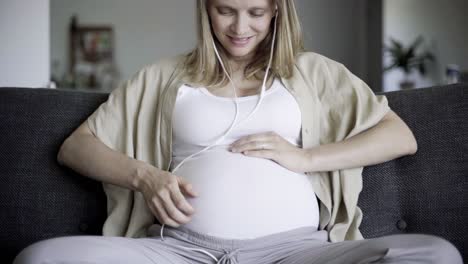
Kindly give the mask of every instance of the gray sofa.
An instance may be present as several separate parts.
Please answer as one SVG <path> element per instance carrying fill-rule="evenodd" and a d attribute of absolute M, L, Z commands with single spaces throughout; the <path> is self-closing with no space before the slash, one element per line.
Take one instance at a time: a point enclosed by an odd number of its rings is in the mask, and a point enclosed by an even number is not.
<path fill-rule="evenodd" d="M 70 133 L 107 98 L 109 94 L 44 89 L 0 88 L 0 263 L 9 263 L 21 249 L 38 240 L 65 235 L 99 235 L 106 215 L 106 200 L 100 183 L 79 175 L 67 168 L 57 165 L 56 156 L 59 146 Z M 468 105 L 468 85 L 455 85 L 386 93 L 392 109 L 404 119 L 414 132 L 418 142 L 419 149 L 416 155 L 409 156 L 374 166 L 366 167 L 364 171 L 364 187 L 359 203 L 364 213 L 361 229 L 365 237 L 369 238 L 399 233 L 423 233 L 441 236 L 455 244 L 466 260 L 468 256 L 467 240 L 468 232 Z"/>

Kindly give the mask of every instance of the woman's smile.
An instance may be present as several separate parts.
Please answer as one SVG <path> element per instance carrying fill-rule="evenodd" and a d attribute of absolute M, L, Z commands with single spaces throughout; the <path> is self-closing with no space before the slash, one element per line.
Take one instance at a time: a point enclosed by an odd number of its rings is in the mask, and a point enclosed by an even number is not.
<path fill-rule="evenodd" d="M 237 47 L 244 47 L 249 44 L 250 40 L 255 36 L 245 37 L 238 37 L 228 36 L 229 39 L 232 44 Z"/>

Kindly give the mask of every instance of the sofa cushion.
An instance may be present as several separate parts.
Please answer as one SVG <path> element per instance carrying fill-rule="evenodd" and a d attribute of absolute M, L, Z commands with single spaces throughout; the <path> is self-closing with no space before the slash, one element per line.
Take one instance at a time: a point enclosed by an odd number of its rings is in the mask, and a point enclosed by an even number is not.
<path fill-rule="evenodd" d="M 455 244 L 466 260 L 467 256 L 466 240 L 468 235 L 468 154 L 468 84 L 401 91 L 386 93 L 391 108 L 406 122 L 413 132 L 418 142 L 418 150 L 415 155 L 404 157 L 378 165 L 366 167 L 363 172 L 364 184 L 359 203 L 364 215 L 361 230 L 364 236 L 368 238 L 401 233 L 423 233 L 441 236 Z"/>
<path fill-rule="evenodd" d="M 41 89 L 1 88 L 0 93 L 0 183 L 0 253 L 2 261 L 11 259 L 19 250 L 32 243 L 45 238 L 68 235 L 99 234 L 106 215 L 106 200 L 100 183 L 79 175 L 67 168 L 60 166 L 56 160 L 58 149 L 66 137 L 107 98 L 107 94 L 97 94 Z"/>

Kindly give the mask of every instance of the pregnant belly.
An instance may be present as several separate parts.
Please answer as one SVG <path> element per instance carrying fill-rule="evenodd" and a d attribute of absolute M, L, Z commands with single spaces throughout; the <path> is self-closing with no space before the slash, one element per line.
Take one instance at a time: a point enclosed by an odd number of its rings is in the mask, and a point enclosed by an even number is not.
<path fill-rule="evenodd" d="M 194 207 L 195 211 L 191 221 L 185 227 L 206 234 L 225 238 L 240 239 L 254 238 L 305 226 L 318 226 L 319 214 L 317 202 L 314 191 L 306 175 L 290 171 L 271 160 L 253 157 L 248 157 L 238 153 L 232 153 L 226 150 L 218 149 L 204 152 L 197 156 L 184 162 L 174 174 L 186 178 L 200 195 L 195 198 L 187 198 L 189 203 Z"/>

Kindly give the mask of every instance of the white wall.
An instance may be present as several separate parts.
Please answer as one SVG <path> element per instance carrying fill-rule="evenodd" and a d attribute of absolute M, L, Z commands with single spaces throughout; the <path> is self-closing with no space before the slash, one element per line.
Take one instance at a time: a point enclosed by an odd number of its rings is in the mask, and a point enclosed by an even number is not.
<path fill-rule="evenodd" d="M 49 50 L 50 46 L 49 23 L 49 0 L 0 0 L 0 86 L 21 87 L 45 87 L 49 81 L 50 73 L 50 57 Z"/>
<path fill-rule="evenodd" d="M 445 67 L 448 64 L 456 64 L 460 65 L 462 69 L 468 70 L 468 31 L 466 27 L 468 24 L 468 18 L 466 15 L 468 11 L 468 1 L 464 0 L 447 0 L 443 1 L 437 0 L 384 0 L 384 40 L 388 41 L 389 36 L 399 39 L 408 45 L 419 35 L 423 36 L 428 47 L 435 55 L 437 62 L 430 67 L 426 77 L 422 77 L 417 74 L 411 75 L 416 81 L 416 87 L 436 85 L 444 83 Z M 399 86 L 399 82 L 404 75 L 399 71 L 392 71 L 384 75 L 384 88 L 386 91 L 397 90 Z"/>

